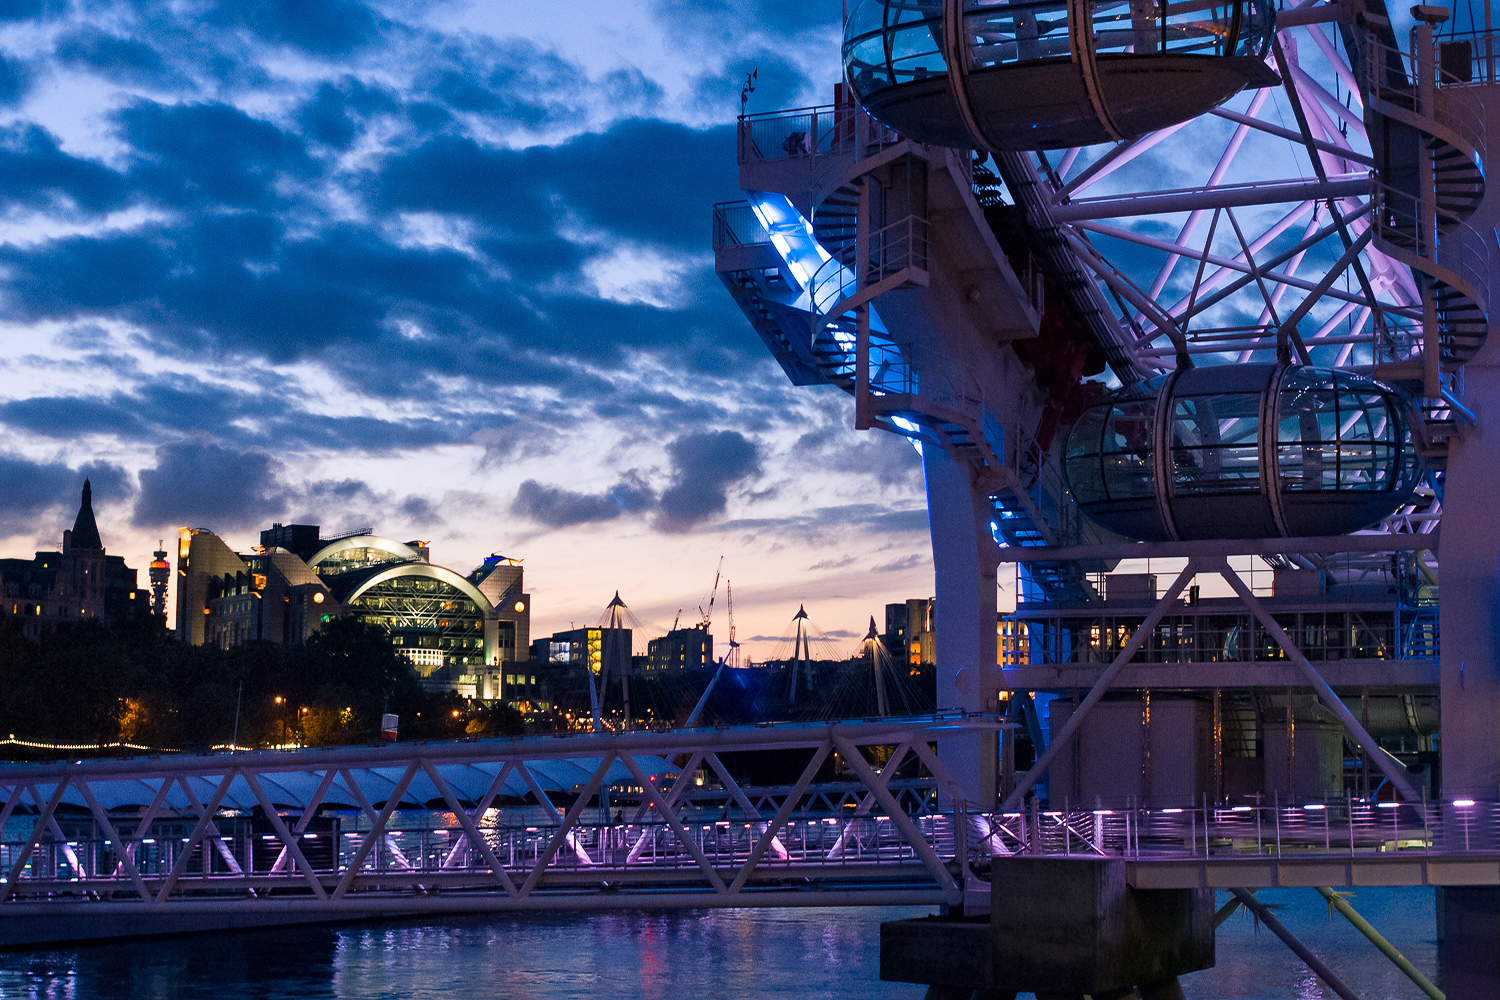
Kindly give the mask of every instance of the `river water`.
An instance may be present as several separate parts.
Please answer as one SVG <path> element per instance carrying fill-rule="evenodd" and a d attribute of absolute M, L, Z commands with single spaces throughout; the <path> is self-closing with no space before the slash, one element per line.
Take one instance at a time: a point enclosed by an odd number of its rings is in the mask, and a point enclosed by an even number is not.
<path fill-rule="evenodd" d="M 924 987 L 878 981 L 878 933 L 880 921 L 930 913 L 930 909 L 840 909 L 693 911 L 451 919 L 437 923 L 385 923 L 142 940 L 45 951 L 0 954 L 0 1000 L 43 998 L 90 1000 L 320 1000 L 324 998 L 503 998 L 542 1000 L 587 996 L 624 1000 L 743 1000 L 774 997 L 920 1000 Z M 1191 1000 L 1309 1000 L 1332 996 L 1273 935 L 1242 914 L 1230 918 L 1217 935 L 1218 967 L 1183 979 Z M 1419 1000 L 1423 995 L 1310 890 L 1262 890 L 1260 897 L 1362 997 L 1371 1000 Z M 1432 890 L 1361 888 L 1351 902 L 1421 969 L 1432 976 L 1436 960 Z"/>

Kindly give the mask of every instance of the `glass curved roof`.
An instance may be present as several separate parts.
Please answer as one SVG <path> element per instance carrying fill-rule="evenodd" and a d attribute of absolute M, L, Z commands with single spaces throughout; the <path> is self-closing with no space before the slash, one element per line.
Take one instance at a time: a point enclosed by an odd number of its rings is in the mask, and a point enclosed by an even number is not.
<path fill-rule="evenodd" d="M 399 563 L 423 561 L 421 553 L 410 546 L 381 536 L 363 535 L 338 540 L 321 548 L 307 562 L 320 576 L 332 576 L 359 570 Z"/>

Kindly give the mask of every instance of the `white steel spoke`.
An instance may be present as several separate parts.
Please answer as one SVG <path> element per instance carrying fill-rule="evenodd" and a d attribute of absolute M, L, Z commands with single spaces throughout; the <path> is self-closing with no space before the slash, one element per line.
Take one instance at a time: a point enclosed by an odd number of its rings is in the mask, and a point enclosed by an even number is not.
<path fill-rule="evenodd" d="M 353 883 L 375 843 L 384 836 L 385 826 L 419 767 L 418 760 L 412 760 L 377 815 L 373 815 L 371 829 L 361 841 L 355 855 L 331 896 L 334 901 L 342 899 Z M 341 769 L 341 775 L 351 793 L 358 798 L 367 815 L 374 813 L 366 797 L 347 769 Z"/>
<path fill-rule="evenodd" d="M 430 762 L 422 761 L 422 767 L 448 806 L 454 813 L 474 848 L 480 853 L 493 872 L 498 882 L 508 895 L 516 896 L 517 888 L 498 860 L 467 812 L 456 799 L 448 784 Z"/>
<path fill-rule="evenodd" d="M 326 901 L 328 896 L 316 872 L 306 859 L 297 843 L 297 839 L 288 829 L 279 814 L 274 804 L 264 791 L 258 778 L 254 773 L 245 773 L 244 778 L 255 795 L 277 835 L 281 840 L 304 875 L 304 879 L 312 889 L 319 901 Z"/>
<path fill-rule="evenodd" d="M 1206 186 L 1211 187 L 1219 185 L 1232 164 L 1249 132 L 1249 127 L 1242 123 L 1235 131 L 1209 178 Z M 1167 259 L 1150 290 L 1150 298 L 1154 301 L 1159 297 L 1180 257 L 1174 254 Z M 1205 212 L 1201 209 L 1191 213 L 1180 231 L 1176 242 L 1180 246 L 1186 246 Z M 1260 90 L 1253 98 L 1247 113 L 1251 118 L 1258 114 L 1266 99 L 1266 90 Z M 1206 243 L 1204 247 L 1205 258 L 1211 247 Z M 1211 242 L 1212 231 L 1208 237 Z"/>
<path fill-rule="evenodd" d="M 236 769 L 230 768 L 222 777 L 209 803 L 204 806 L 199 819 L 187 841 L 183 844 L 173 868 L 157 893 L 156 899 L 158 903 L 166 901 L 185 869 L 193 849 L 202 839 L 209 828 L 213 826 L 213 817 L 238 774 Z M 198 800 L 185 776 L 178 779 L 187 794 L 190 802 L 197 806 Z"/>
<path fill-rule="evenodd" d="M 154 898 L 128 854 L 116 828 L 107 813 L 98 802 L 87 782 L 83 780 L 75 780 L 74 785 L 78 790 L 115 851 L 118 859 L 117 868 L 122 868 L 133 884 L 140 898 L 145 901 L 154 903 Z M 80 870 L 80 877 L 86 878 L 87 874 Z"/>
<path fill-rule="evenodd" d="M 729 892 L 733 894 L 741 891 L 778 832 L 787 822 L 824 761 L 832 750 L 832 744 L 826 743 L 819 746 L 797 782 L 790 791 L 758 840 L 740 871 L 729 887 Z"/>
<path fill-rule="evenodd" d="M 726 892 L 726 885 L 705 854 L 663 798 L 653 782 L 649 781 L 637 762 L 629 755 L 622 755 L 621 760 L 638 782 L 681 844 L 693 857 L 718 892 Z"/>
<path fill-rule="evenodd" d="M 835 734 L 832 739 L 846 762 L 875 795 L 893 823 L 897 826 L 917 855 L 929 869 L 942 887 L 956 897 L 961 891 L 939 856 L 924 836 L 874 773 L 857 746 Z"/>

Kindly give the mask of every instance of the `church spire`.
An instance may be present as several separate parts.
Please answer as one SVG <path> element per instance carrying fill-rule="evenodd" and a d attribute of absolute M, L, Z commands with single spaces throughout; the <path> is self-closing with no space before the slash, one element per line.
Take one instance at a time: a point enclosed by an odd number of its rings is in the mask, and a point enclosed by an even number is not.
<path fill-rule="evenodd" d="M 80 509 L 71 532 L 71 546 L 75 549 L 89 549 L 102 550 L 103 548 L 91 503 L 91 482 L 86 479 L 83 486 Z"/>

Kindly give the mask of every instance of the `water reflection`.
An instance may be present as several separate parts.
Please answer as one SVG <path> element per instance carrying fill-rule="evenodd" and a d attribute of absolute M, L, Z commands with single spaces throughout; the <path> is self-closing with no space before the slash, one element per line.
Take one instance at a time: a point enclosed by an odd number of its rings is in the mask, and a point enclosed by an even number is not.
<path fill-rule="evenodd" d="M 148 997 L 164 1000 L 276 1000 L 491 997 L 507 1000 L 556 1000 L 592 995 L 645 1000 L 743 1000 L 785 996 L 847 1000 L 920 1000 L 923 987 L 878 981 L 878 929 L 880 921 L 920 915 L 928 909 L 848 909 L 656 912 L 460 918 L 427 925 L 400 923 L 251 932 L 125 942 L 43 952 L 0 954 L 0 1000 L 114 1000 Z M 1218 967 L 1183 980 L 1190 1000 L 1317 1000 L 1333 996 L 1271 935 L 1237 914 L 1219 930 Z M 1310 890 L 1264 890 L 1258 895 L 1361 996 L 1420 1000 L 1422 994 L 1336 914 L 1330 919 L 1323 899 Z M 1433 897 L 1430 889 L 1359 889 L 1352 903 L 1430 976 L 1435 966 Z"/>

